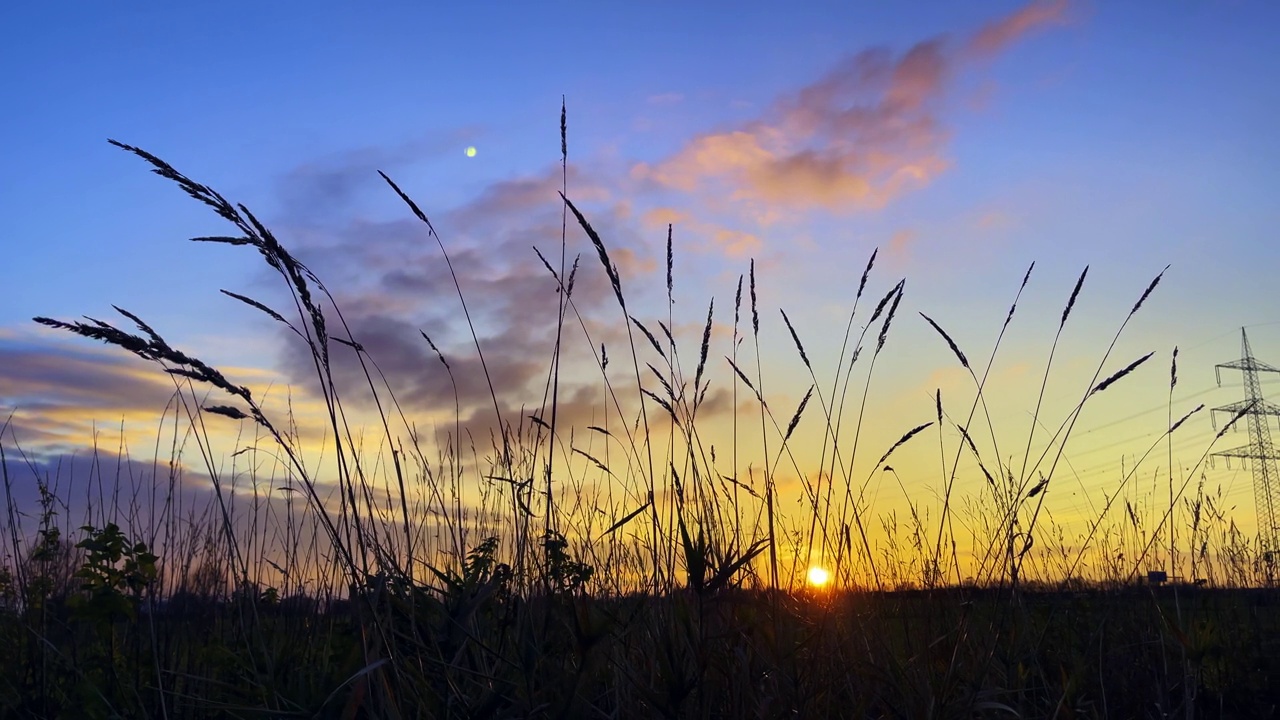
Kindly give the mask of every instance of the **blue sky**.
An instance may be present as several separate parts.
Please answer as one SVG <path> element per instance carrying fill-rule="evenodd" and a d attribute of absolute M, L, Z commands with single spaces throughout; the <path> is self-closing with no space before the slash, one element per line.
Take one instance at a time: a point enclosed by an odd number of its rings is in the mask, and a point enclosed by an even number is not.
<path fill-rule="evenodd" d="M 427 211 L 464 270 L 495 353 L 511 360 L 503 372 L 524 389 L 537 374 L 516 351 L 541 348 L 544 326 L 523 317 L 546 300 L 545 275 L 529 247 L 558 250 L 559 108 L 564 95 L 569 111 L 570 194 L 606 236 L 642 313 L 660 318 L 664 224 L 675 224 L 678 334 L 695 340 L 712 296 L 721 324 L 729 323 L 735 279 L 756 259 L 782 405 L 791 406 L 807 387 L 775 308 L 786 308 L 813 356 L 833 365 L 839 333 L 868 254 L 881 248 L 871 299 L 908 278 L 895 351 L 878 396 L 890 438 L 930 413 L 928 390 L 964 391 L 945 346 L 915 313 L 928 312 L 973 356 L 987 352 L 1027 264 L 1038 262 L 1000 365 L 1009 385 L 991 396 L 1019 423 L 1026 387 L 1034 387 L 1063 303 L 1083 266 L 1092 268 L 1065 349 L 1059 398 L 1075 397 L 1118 323 L 1149 280 L 1170 264 L 1161 286 L 1125 335 L 1107 372 L 1150 350 L 1158 353 L 1132 395 L 1106 401 L 1081 443 L 1123 457 L 1115 443 L 1148 436 L 1153 425 L 1115 427 L 1106 420 L 1163 407 L 1170 350 L 1177 344 L 1186 397 L 1178 408 L 1237 400 L 1235 389 L 1213 394 L 1212 364 L 1236 358 L 1243 325 L 1261 358 L 1280 365 L 1280 318 L 1274 298 L 1280 177 L 1277 7 L 1274 3 L 1208 1 L 1176 4 L 1053 2 L 807 3 L 671 3 L 385 4 L 289 3 L 20 5 L 0 10 L 0 79 L 11 110 L 0 116 L 6 160 L 0 167 L 0 235 L 7 269 L 0 287 L 0 351 L 25 362 L 0 385 L 0 409 L 37 414 L 57 405 L 71 424 L 96 413 L 109 423 L 142 402 L 103 400 L 110 379 L 53 383 L 37 369 L 80 361 L 91 345 L 36 329 L 32 315 L 108 317 L 112 302 L 141 315 L 175 343 L 218 362 L 293 383 L 298 364 L 280 335 L 216 291 L 221 287 L 275 299 L 273 284 L 250 253 L 182 242 L 186 237 L 224 232 L 220 221 L 105 140 L 135 143 L 255 211 L 352 307 L 425 412 L 439 395 L 413 372 L 426 354 L 408 335 L 425 328 L 456 354 L 468 352 L 435 254 L 375 172 L 385 170 Z M 589 247 L 575 234 L 595 286 L 605 287 Z M 1206 417 L 1187 451 L 1194 457 L 1210 432 Z"/>
<path fill-rule="evenodd" d="M 782 11 L 767 5 L 614 9 L 604 14 L 568 3 L 493 10 L 394 6 L 360 11 L 338 5 L 182 7 L 81 8 L 54 12 L 38 5 L 6 10 L 5 84 L 18 109 L 0 120 L 10 144 L 0 197 L 13 268 L 63 267 L 62 283 L 40 273 L 20 273 L 8 288 L 0 322 L 14 326 L 33 313 L 78 312 L 108 299 L 162 304 L 194 278 L 179 279 L 174 266 L 214 262 L 217 255 L 169 241 L 215 221 L 160 189 L 103 140 L 109 136 L 145 147 L 270 218 L 282 216 L 287 177 L 297 168 L 372 149 L 438 212 L 472 197 L 491 182 L 541 171 L 557 159 L 556 124 L 560 94 L 569 97 L 574 155 L 580 162 L 620 166 L 670 155 L 692 136 L 733 126 L 777 98 L 815 80 L 848 55 L 876 45 L 900 52 L 930 37 L 962 35 L 1017 9 L 1017 3 L 926 4 L 909 13 L 835 2 Z M 1264 3 L 1207 2 L 1175 8 L 1075 5 L 990 57 L 957 67 L 936 112 L 946 138 L 937 150 L 950 166 L 924 187 L 873 213 L 821 213 L 801 225 L 873 237 L 859 243 L 859 252 L 899 230 L 942 236 L 965 212 L 1004 214 L 1019 223 L 1008 269 L 1037 258 L 1072 275 L 1080 261 L 1174 263 L 1186 257 L 1186 294 L 1213 308 L 1214 287 L 1237 277 L 1246 263 L 1228 260 L 1271 247 L 1264 230 L 1276 220 L 1266 189 L 1276 186 L 1277 139 L 1266 128 L 1280 98 L 1270 78 L 1277 58 L 1265 37 L 1278 11 Z M 388 200 L 372 180 L 357 198 L 365 208 Z M 114 273 L 149 277 L 122 296 Z M 932 245 L 950 250 L 979 242 L 937 236 Z M 480 148 L 474 160 L 461 154 L 468 143 Z"/>

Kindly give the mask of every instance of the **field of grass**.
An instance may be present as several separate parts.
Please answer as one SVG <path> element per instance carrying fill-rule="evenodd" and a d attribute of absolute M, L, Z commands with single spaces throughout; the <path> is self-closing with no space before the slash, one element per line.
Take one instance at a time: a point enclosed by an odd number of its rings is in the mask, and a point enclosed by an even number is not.
<path fill-rule="evenodd" d="M 486 439 L 462 430 L 424 437 L 322 282 L 249 212 L 141 149 L 119 145 L 233 225 L 234 234 L 196 239 L 256 250 L 284 284 L 291 311 L 239 294 L 226 294 L 282 324 L 309 353 L 327 428 L 318 462 L 293 415 L 168 342 L 142 318 L 120 309 L 136 331 L 98 320 L 36 322 L 106 343 L 158 365 L 174 379 L 174 400 L 160 427 L 173 436 L 171 455 L 144 477 L 101 469 L 88 479 L 43 477 L 6 422 L 0 436 L 6 503 L 0 596 L 0 717 L 182 718 L 251 717 L 416 718 L 447 717 L 1271 717 L 1280 702 L 1280 603 L 1270 551 L 1239 533 L 1197 468 L 1177 481 L 1174 501 L 1151 513 L 1131 506 L 1116 491 L 1077 538 L 1065 539 L 1043 504 L 1082 408 L 1152 358 L 1112 359 L 1115 342 L 1161 281 L 1152 278 L 1106 346 L 1089 389 L 1040 452 L 1028 438 L 991 438 L 968 429 L 990 425 L 983 395 L 992 361 L 975 362 L 934 319 L 940 362 L 957 363 L 974 381 L 973 404 L 946 410 L 939 390 L 933 422 L 905 428 L 889 448 L 861 448 L 866 397 L 905 291 L 905 281 L 866 299 L 876 254 L 861 273 L 834 378 L 819 378 L 790 319 L 783 316 L 809 391 L 794 409 L 770 406 L 763 376 L 755 265 L 737 284 L 728 365 L 733 407 L 754 407 L 754 427 L 734 425 L 732 452 L 705 441 L 714 308 L 709 308 L 697 354 L 681 356 L 670 316 L 655 326 L 635 319 L 607 243 L 567 196 L 565 216 L 589 237 L 597 258 L 542 257 L 560 307 L 544 396 L 516 417 L 503 411 L 457 275 L 458 298 L 500 423 Z M 935 508 L 913 500 L 903 519 L 877 512 L 866 486 L 902 446 L 931 438 L 943 445 Z M 558 416 L 564 346 L 580 332 L 589 341 L 610 418 L 599 425 L 567 427 Z M 601 263 L 618 309 L 611 355 L 573 296 L 581 263 Z M 1196 585 L 1145 586 L 1138 581 L 1175 523 Z M 816 468 L 791 450 L 801 418 L 817 415 L 822 436 Z M 1038 420 L 1057 345 L 1087 278 L 1087 268 L 1065 302 L 1032 417 Z M 422 209 L 384 176 L 444 256 L 450 256 Z M 801 477 L 801 503 L 779 502 L 780 466 Z M 959 491 L 962 456 L 978 467 L 981 493 Z M 363 387 L 344 386 L 335 370 L 339 353 L 364 379 Z M 994 360 L 1030 276 L 1029 267 L 989 355 Z M 216 427 L 239 426 L 236 450 L 224 459 Z M 832 582 L 808 586 L 804 573 L 820 557 Z M 39 506 L 18 507 L 14 489 L 38 485 Z M 355 424 L 357 394 L 377 410 L 371 425 Z M 752 472 L 739 466 L 738 439 L 758 453 Z M 423 334 L 453 385 L 459 387 L 448 358 Z M 210 489 L 200 496 L 182 478 L 199 471 Z M 668 237 L 666 279 L 670 299 L 674 258 Z M 1200 407 L 1169 425 L 1165 441 Z"/>

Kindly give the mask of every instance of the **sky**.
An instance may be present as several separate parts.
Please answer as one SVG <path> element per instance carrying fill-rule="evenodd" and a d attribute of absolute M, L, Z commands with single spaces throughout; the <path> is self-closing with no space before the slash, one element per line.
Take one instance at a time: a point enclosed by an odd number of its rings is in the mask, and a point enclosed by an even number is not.
<path fill-rule="evenodd" d="M 563 185 L 611 250 L 632 314 L 652 328 L 666 319 L 665 241 L 671 225 L 674 259 L 672 329 L 692 367 L 709 303 L 714 300 L 712 408 L 729 417 L 734 289 L 753 261 L 758 282 L 765 390 L 783 423 L 811 384 L 778 309 L 790 318 L 821 383 L 829 386 L 863 268 L 879 249 L 854 328 L 861 329 L 870 306 L 905 277 L 900 307 L 872 385 L 867 443 L 878 449 L 934 415 L 935 391 L 963 421 L 975 384 L 920 313 L 938 322 L 981 371 L 1029 264 L 1036 263 L 985 390 L 997 435 L 1024 438 L 1061 312 L 1082 269 L 1090 270 L 1056 353 L 1042 417 L 1054 426 L 1092 384 L 1150 351 L 1153 358 L 1083 412 L 1065 456 L 1075 476 L 1055 495 L 1063 518 L 1083 516 L 1114 491 L 1121 469 L 1187 410 L 1240 400 L 1238 373 L 1215 380 L 1213 364 L 1238 359 L 1243 326 L 1258 358 L 1280 366 L 1280 318 L 1274 298 L 1280 171 L 1275 3 L 1219 0 L 1155 4 L 1054 0 L 1025 2 L 651 3 L 422 4 L 418 3 L 11 4 L 0 11 L 0 84 L 11 109 L 0 116 L 6 159 L 0 166 L 0 409 L 18 442 L 51 455 L 85 447 L 96 429 L 127 426 L 141 444 L 173 389 L 155 368 L 30 321 L 34 317 L 115 319 L 113 303 L 142 317 L 172 343 L 261 388 L 295 387 L 300 409 L 308 407 L 307 357 L 277 325 L 219 293 L 222 288 L 277 302 L 278 279 L 246 248 L 184 242 L 186 238 L 227 233 L 226 224 L 106 139 L 137 145 L 250 209 L 322 278 L 410 411 L 438 421 L 454 412 L 454 396 L 420 330 L 453 359 L 466 421 L 485 424 L 488 394 L 441 250 L 377 174 L 383 170 L 426 211 L 450 255 L 503 400 L 512 409 L 538 404 L 555 329 L 556 287 L 532 248 L 559 263 Z M 569 226 L 568 255 L 582 254 L 579 301 L 596 334 L 573 351 L 582 368 L 602 341 L 620 364 L 627 339 L 605 274 L 583 232 Z M 1205 410 L 1173 442 L 1180 474 L 1197 463 L 1215 432 Z M 1220 463 L 1208 471 L 1251 525 L 1253 499 L 1249 472 Z M 566 383 L 566 417 L 583 426 L 599 420 L 602 405 L 586 380 Z M 936 438 L 931 470 L 905 476 L 894 502 L 938 494 Z M 1169 266 L 1100 369 L 1110 339 L 1144 288 Z M 822 419 L 811 411 L 795 444 L 799 454 L 819 452 Z M 568 167 L 561 172 L 561 99 L 567 107 Z M 1130 484 L 1135 502 L 1154 502 L 1147 482 Z M 1179 383 L 1170 397 L 1168 367 L 1177 346 Z M 955 428 L 943 433 L 950 453 L 960 440 Z"/>

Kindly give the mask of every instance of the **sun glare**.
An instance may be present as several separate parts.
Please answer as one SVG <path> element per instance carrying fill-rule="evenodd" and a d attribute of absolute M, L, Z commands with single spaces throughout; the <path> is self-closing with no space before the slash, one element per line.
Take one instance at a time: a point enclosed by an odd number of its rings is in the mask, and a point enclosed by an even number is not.
<path fill-rule="evenodd" d="M 830 580 L 830 573 L 825 569 L 817 566 L 809 568 L 807 575 L 807 581 L 810 586 L 817 588 L 826 586 Z"/>

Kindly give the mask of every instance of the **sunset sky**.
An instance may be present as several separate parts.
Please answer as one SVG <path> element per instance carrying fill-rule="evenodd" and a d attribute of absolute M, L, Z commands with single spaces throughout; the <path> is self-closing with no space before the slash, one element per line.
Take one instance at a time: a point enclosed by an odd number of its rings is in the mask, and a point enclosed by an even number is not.
<path fill-rule="evenodd" d="M 126 417 L 144 442 L 173 385 L 164 375 L 113 350 L 35 325 L 32 316 L 115 319 L 112 303 L 140 315 L 172 343 L 261 386 L 305 385 L 306 359 L 274 324 L 217 292 L 221 287 L 277 303 L 279 281 L 245 248 L 189 243 L 184 238 L 227 233 L 226 224 L 106 139 L 138 145 L 253 211 L 323 279 L 410 409 L 436 421 L 453 413 L 453 396 L 418 331 L 426 331 L 463 374 L 477 369 L 453 286 L 436 245 L 376 173 L 387 172 L 430 216 L 453 260 L 508 406 L 537 405 L 554 330 L 555 287 L 532 248 L 558 260 L 561 224 L 560 101 L 568 103 L 568 194 L 602 235 L 621 273 L 630 313 L 645 323 L 665 322 L 665 234 L 674 226 L 674 329 L 690 376 L 709 302 L 715 300 L 712 392 L 729 388 L 734 291 L 753 258 L 756 263 L 766 395 L 784 423 L 810 384 L 778 309 L 790 316 L 822 383 L 830 385 L 848 313 L 870 252 L 880 249 L 854 328 L 902 277 L 906 288 L 869 395 L 868 462 L 910 427 L 933 420 L 936 389 L 958 423 L 967 413 L 974 385 L 921 311 L 948 331 L 980 372 L 1029 263 L 1036 264 L 994 367 L 988 397 L 1003 455 L 1020 454 L 1053 334 L 1077 276 L 1090 269 L 1057 353 L 1041 421 L 1053 428 L 1084 392 L 1113 334 L 1151 279 L 1170 266 L 1101 371 L 1104 377 L 1151 350 L 1154 357 L 1083 413 L 1065 457 L 1071 468 L 1055 498 L 1064 517 L 1084 513 L 1167 425 L 1170 353 L 1180 347 L 1171 414 L 1240 400 L 1239 373 L 1224 373 L 1218 390 L 1213 365 L 1238 358 L 1243 325 L 1259 358 L 1280 366 L 1280 306 L 1275 297 L 1280 220 L 1279 4 L 1257 1 L 1202 0 L 1178 3 L 1027 2 L 599 3 L 13 3 L 0 10 L 0 77 L 6 100 L 0 173 L 0 413 L 27 449 L 66 453 Z M 569 254 L 582 253 L 581 303 L 619 365 L 626 341 L 608 282 L 585 234 L 570 225 Z M 1251 526 L 1254 500 L 1249 472 L 1219 463 L 1208 472 Z M 933 498 L 939 482 L 937 434 L 919 447 L 921 474 L 899 472 L 907 493 Z M 1193 466 L 1214 434 L 1206 410 L 1173 440 L 1182 469 Z M 481 421 L 488 392 L 476 373 L 460 379 L 466 416 Z M 812 408 L 795 445 L 816 453 L 822 422 Z M 584 394 L 565 404 L 574 422 L 589 425 L 598 402 Z M 584 363 L 593 347 L 577 334 L 572 341 Z M 1167 467 L 1163 451 L 1145 475 Z M 944 432 L 949 458 L 959 435 Z M 1130 490 L 1139 502 L 1153 481 Z M 1235 433 L 1220 448 L 1247 442 Z"/>

